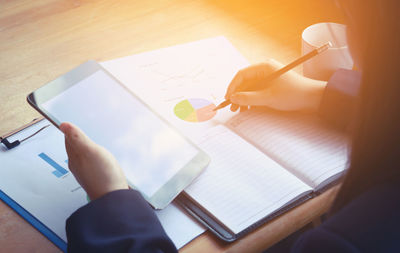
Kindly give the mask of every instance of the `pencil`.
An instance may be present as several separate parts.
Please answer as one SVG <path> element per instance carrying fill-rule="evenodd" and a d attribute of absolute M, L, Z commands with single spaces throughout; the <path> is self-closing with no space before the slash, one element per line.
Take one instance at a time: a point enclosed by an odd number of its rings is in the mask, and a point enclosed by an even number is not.
<path fill-rule="evenodd" d="M 330 43 L 332 42 L 328 42 L 326 43 L 320 47 L 315 49 L 301 57 L 292 62 L 278 70 L 272 73 L 262 81 L 266 83 L 278 77 L 292 69 L 297 66 L 301 64 L 315 56 L 323 52 L 333 45 Z M 212 110 L 215 111 L 221 109 L 231 104 L 230 100 L 228 99 L 221 103 L 215 108 Z"/>

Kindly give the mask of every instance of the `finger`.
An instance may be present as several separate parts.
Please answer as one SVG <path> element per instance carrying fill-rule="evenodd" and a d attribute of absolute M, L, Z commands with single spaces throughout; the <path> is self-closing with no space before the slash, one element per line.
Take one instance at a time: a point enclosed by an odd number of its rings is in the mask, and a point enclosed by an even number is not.
<path fill-rule="evenodd" d="M 280 62 L 272 58 L 267 59 L 264 63 L 263 62 L 265 68 L 269 68 L 270 71 L 275 71 L 283 67 L 285 67 L 283 66 L 285 65 Z"/>
<path fill-rule="evenodd" d="M 247 105 L 245 106 L 240 106 L 240 112 L 243 112 L 248 110 L 248 106 Z"/>
<path fill-rule="evenodd" d="M 71 148 L 71 146 L 66 135 L 64 137 L 65 141 L 64 142 L 65 144 L 65 148 L 67 153 L 69 164 L 71 160 L 71 159 L 75 154 L 73 153 L 75 153 L 73 148 Z M 60 124 L 60 130 L 64 131 L 62 132 L 66 131 L 65 128 L 69 126 L 66 126 L 62 124 L 61 126 Z"/>
<path fill-rule="evenodd" d="M 244 70 L 240 70 L 234 77 L 230 84 L 229 85 L 227 91 L 225 95 L 225 99 L 229 99 L 231 94 L 238 88 L 243 81 L 243 71 L 246 71 Z"/>
<path fill-rule="evenodd" d="M 235 104 L 231 104 L 230 110 L 233 112 L 236 112 L 238 110 L 239 106 Z"/>
<path fill-rule="evenodd" d="M 66 136 L 65 139 L 65 146 L 68 158 L 68 161 L 71 162 L 77 161 L 81 152 L 77 152 L 77 149 L 75 148 L 74 147 L 67 138 Z"/>
<path fill-rule="evenodd" d="M 75 172 L 74 165 L 75 161 L 78 159 L 77 156 L 77 155 L 73 148 L 72 149 L 68 141 L 66 139 L 65 144 L 68 157 L 68 167 L 73 174 Z"/>
<path fill-rule="evenodd" d="M 284 65 L 275 60 L 270 59 L 263 63 L 252 65 L 239 71 L 235 76 L 229 85 L 224 99 L 230 99 L 230 96 L 238 90 L 242 86 L 249 82 L 254 84 L 262 80 L 270 74 L 278 69 Z"/>
<path fill-rule="evenodd" d="M 62 123 L 59 127 L 59 128 L 63 133 L 66 139 L 69 139 L 71 137 L 73 125 L 71 124 L 73 123 L 66 122 Z"/>
<path fill-rule="evenodd" d="M 84 134 L 82 130 L 81 130 L 76 126 L 71 123 L 63 123 L 60 125 L 60 129 L 64 134 L 66 138 L 66 142 L 70 144 L 70 149 L 74 149 L 76 153 L 77 152 L 82 149 L 86 149 L 88 147 L 93 143 L 90 138 L 89 138 Z"/>
<path fill-rule="evenodd" d="M 268 106 L 272 99 L 272 97 L 269 92 L 267 88 L 266 90 L 250 92 L 237 92 L 231 96 L 231 102 L 241 106 Z"/>
<path fill-rule="evenodd" d="M 70 144 L 66 136 L 65 137 L 65 147 L 68 157 L 71 157 L 73 152 L 73 149 L 72 149 Z"/>

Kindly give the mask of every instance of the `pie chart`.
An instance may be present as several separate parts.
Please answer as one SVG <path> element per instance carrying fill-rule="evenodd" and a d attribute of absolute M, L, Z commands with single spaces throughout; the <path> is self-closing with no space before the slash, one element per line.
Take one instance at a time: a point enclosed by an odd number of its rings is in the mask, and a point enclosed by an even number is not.
<path fill-rule="evenodd" d="M 190 122 L 201 122 L 206 121 L 212 119 L 216 115 L 216 111 L 212 111 L 216 106 L 211 102 L 205 99 L 195 98 L 186 99 L 181 101 L 175 105 L 174 110 L 174 114 L 179 118 L 185 121 Z"/>

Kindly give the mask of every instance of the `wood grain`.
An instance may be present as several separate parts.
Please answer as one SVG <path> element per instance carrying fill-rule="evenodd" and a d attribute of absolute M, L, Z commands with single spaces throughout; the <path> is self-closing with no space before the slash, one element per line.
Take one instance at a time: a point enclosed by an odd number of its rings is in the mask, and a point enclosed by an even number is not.
<path fill-rule="evenodd" d="M 232 1 L 157 0 L 147 1 L 117 0 L 42 0 L 38 1 L 24 0 L 0 0 L 0 136 L 40 116 L 26 104 L 26 94 L 89 59 L 101 61 L 214 36 L 222 35 L 227 37 L 241 53 L 253 63 L 260 62 L 268 58 L 275 58 L 286 63 L 300 55 L 301 31 L 311 24 L 324 21 L 340 22 L 344 19 L 331 1 L 306 0 Z M 261 228 L 247 237 L 234 244 L 227 245 L 217 240 L 208 232 L 182 249 L 182 252 L 226 251 L 231 252 L 257 252 L 275 243 L 325 211 L 329 205 L 333 193 L 329 192 L 295 209 Z M 0 252 L 58 252 L 57 248 L 5 205 L 0 203 Z"/>

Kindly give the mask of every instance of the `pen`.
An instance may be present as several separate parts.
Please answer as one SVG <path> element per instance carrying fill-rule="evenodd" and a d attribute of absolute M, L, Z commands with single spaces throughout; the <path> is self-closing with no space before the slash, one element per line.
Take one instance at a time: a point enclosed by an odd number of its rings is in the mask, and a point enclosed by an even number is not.
<path fill-rule="evenodd" d="M 320 47 L 315 49 L 301 57 L 292 62 L 278 70 L 272 73 L 268 76 L 266 78 L 263 82 L 267 82 L 272 80 L 278 77 L 297 66 L 301 64 L 315 56 L 323 52 L 333 45 L 332 44 L 331 42 L 326 43 Z M 228 99 L 221 103 L 215 108 L 212 110 L 215 111 L 221 109 L 231 104 L 230 100 Z"/>

